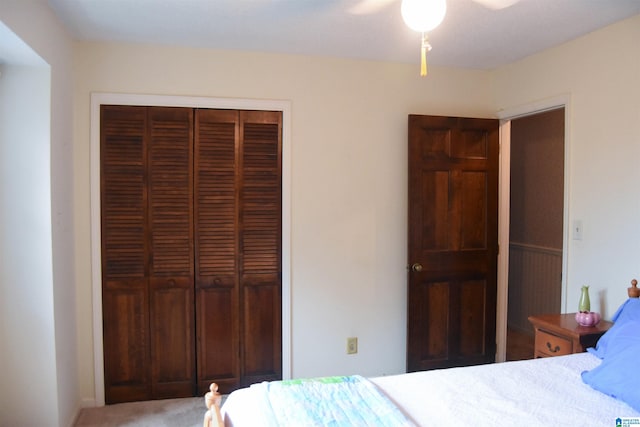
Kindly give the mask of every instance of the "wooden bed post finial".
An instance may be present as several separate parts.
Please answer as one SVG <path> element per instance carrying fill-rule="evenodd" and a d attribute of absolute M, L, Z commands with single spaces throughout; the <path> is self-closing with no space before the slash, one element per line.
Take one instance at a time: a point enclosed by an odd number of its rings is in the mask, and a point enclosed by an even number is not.
<path fill-rule="evenodd" d="M 221 396 L 218 390 L 218 386 L 215 382 L 210 385 L 210 391 L 205 394 L 205 402 L 207 409 L 204 418 L 203 427 L 224 427 L 220 410 L 221 402 Z"/>
<path fill-rule="evenodd" d="M 640 296 L 640 290 L 637 286 L 637 282 L 638 283 L 636 279 L 631 280 L 631 282 L 632 286 L 628 288 L 628 294 L 629 298 L 639 298 Z"/>

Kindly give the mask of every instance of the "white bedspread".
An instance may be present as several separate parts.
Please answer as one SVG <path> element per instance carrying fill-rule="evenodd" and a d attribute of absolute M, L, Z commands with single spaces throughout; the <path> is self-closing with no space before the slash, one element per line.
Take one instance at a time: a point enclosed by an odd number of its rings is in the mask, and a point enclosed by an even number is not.
<path fill-rule="evenodd" d="M 588 353 L 580 353 L 575 355 L 442 370 L 427 371 L 404 375 L 371 379 L 415 422 L 422 426 L 536 426 L 565 426 L 614 427 L 616 417 L 640 417 L 638 413 L 624 403 L 596 391 L 582 382 L 580 375 L 582 371 L 591 369 L 600 363 L 599 359 Z"/>
<path fill-rule="evenodd" d="M 625 404 L 594 390 L 582 382 L 580 373 L 598 365 L 600 360 L 588 352 L 568 356 L 458 368 L 428 371 L 370 379 L 399 407 L 404 414 L 420 426 L 464 426 L 485 427 L 508 426 L 554 427 L 565 426 L 614 427 L 616 418 L 632 417 L 640 419 L 640 414 Z M 250 387 L 233 392 L 227 399 L 222 409 L 226 425 L 237 427 L 255 427 L 271 425 L 259 409 L 263 404 Z"/>

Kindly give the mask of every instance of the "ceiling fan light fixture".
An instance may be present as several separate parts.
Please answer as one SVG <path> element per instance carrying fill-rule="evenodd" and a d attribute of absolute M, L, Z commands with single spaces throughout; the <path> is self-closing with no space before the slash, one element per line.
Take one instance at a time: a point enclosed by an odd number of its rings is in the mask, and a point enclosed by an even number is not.
<path fill-rule="evenodd" d="M 426 58 L 426 54 L 431 48 L 425 33 L 437 27 L 443 20 L 447 10 L 446 0 L 402 0 L 401 7 L 401 14 L 405 23 L 409 28 L 422 33 L 421 56 L 421 76 L 426 76 L 427 72 Z"/>
<path fill-rule="evenodd" d="M 438 26 L 443 20 L 447 9 L 446 0 L 402 0 L 401 7 L 401 14 L 406 25 L 413 30 L 421 32 L 427 32 L 432 30 Z"/>

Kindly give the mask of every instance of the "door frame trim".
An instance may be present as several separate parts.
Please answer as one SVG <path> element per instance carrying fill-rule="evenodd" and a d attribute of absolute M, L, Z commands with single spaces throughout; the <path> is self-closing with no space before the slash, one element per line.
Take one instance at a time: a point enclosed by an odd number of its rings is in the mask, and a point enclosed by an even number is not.
<path fill-rule="evenodd" d="M 246 99 L 160 95 L 126 94 L 110 93 L 91 93 L 90 131 L 90 197 L 91 253 L 91 265 L 94 372 L 95 406 L 105 406 L 102 306 L 101 238 L 100 159 L 100 105 L 127 105 L 250 110 L 282 111 L 282 300 L 282 371 L 283 379 L 291 378 L 292 367 L 291 324 L 291 101 L 285 100 Z"/>
<path fill-rule="evenodd" d="M 563 94 L 526 104 L 499 110 L 496 115 L 500 120 L 499 199 L 498 237 L 500 249 L 498 259 L 498 279 L 496 325 L 496 362 L 502 362 L 506 361 L 508 297 L 509 255 L 510 177 L 511 121 L 517 118 L 523 117 L 561 108 L 564 108 L 564 190 L 562 268 L 561 291 L 561 312 L 567 312 L 568 255 L 570 206 L 570 135 L 571 99 L 570 94 Z"/>

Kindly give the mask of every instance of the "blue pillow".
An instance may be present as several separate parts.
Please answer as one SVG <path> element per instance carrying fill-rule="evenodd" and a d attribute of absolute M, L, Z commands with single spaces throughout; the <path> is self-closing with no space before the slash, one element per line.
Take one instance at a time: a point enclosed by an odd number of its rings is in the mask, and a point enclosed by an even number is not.
<path fill-rule="evenodd" d="M 628 322 L 640 322 L 640 298 L 629 298 L 621 305 L 612 317 L 612 321 L 616 323 L 598 340 L 595 348 L 586 349 L 591 353 L 602 359 L 604 358 L 608 351 L 611 342 L 615 341 L 621 327 Z"/>
<path fill-rule="evenodd" d="M 612 317 L 612 322 L 617 322 L 621 321 L 624 322 L 630 320 L 640 320 L 640 298 L 628 298 L 618 309 Z"/>
<path fill-rule="evenodd" d="M 606 356 L 600 365 L 590 371 L 582 372 L 582 381 L 596 390 L 620 400 L 626 403 L 637 411 L 640 411 L 640 394 L 637 389 L 640 382 L 640 371 L 637 367 L 638 359 L 640 352 L 640 322 L 632 320 L 620 325 L 614 340 L 609 343 Z"/>

